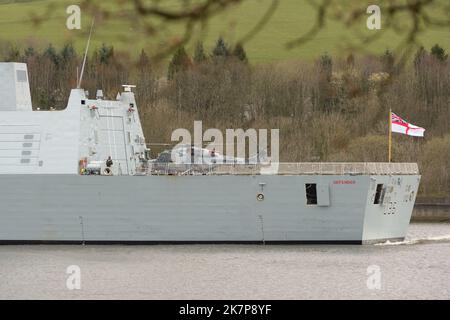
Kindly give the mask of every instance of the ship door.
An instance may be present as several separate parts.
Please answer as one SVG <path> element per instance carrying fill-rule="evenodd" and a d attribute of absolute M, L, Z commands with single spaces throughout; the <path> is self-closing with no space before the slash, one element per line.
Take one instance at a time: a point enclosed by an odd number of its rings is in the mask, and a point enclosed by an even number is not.
<path fill-rule="evenodd" d="M 330 188 L 328 183 L 307 183 L 306 185 L 305 183 L 306 203 L 307 205 L 328 206 L 330 206 Z"/>
<path fill-rule="evenodd" d="M 317 187 L 317 205 L 320 206 L 330 206 L 330 188 L 328 183 L 319 183 Z"/>
<path fill-rule="evenodd" d="M 123 174 L 128 174 L 128 165 L 126 153 L 126 143 L 124 130 L 123 119 L 121 116 L 114 116 L 106 115 L 104 116 L 100 116 L 99 129 L 99 135 L 98 154 L 99 160 L 107 159 L 108 155 L 112 157 L 114 163 L 113 168 L 114 174 L 119 174 L 121 170 Z"/>

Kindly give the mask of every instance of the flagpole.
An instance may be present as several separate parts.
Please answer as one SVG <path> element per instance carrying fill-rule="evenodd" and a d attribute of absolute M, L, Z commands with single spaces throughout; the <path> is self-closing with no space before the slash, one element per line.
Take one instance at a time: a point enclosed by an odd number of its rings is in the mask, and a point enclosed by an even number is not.
<path fill-rule="evenodd" d="M 389 129 L 388 146 L 388 160 L 389 164 L 391 162 L 392 154 L 392 112 L 390 108 L 389 111 Z"/>

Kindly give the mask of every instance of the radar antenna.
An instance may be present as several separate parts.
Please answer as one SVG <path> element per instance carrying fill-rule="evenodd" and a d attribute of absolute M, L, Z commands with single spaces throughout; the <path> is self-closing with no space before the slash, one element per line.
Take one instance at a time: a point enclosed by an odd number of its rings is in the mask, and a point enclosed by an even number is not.
<path fill-rule="evenodd" d="M 93 30 L 95 20 L 93 18 L 92 22 L 86 48 L 84 56 L 83 61 L 82 67 L 79 79 L 77 85 L 77 89 L 81 88 L 81 85 L 83 77 L 85 65 L 89 48 L 91 38 Z"/>

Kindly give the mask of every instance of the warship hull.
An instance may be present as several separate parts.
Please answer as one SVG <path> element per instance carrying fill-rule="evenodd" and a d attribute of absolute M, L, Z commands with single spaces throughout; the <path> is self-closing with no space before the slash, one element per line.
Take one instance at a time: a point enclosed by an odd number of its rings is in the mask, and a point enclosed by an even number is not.
<path fill-rule="evenodd" d="M 400 240 L 405 237 L 411 216 L 420 175 L 290 175 L 168 176 L 88 176 L 55 174 L 51 175 L 0 175 L 0 242 L 5 243 L 223 243 L 345 243 L 360 244 L 390 240 Z M 317 184 L 317 204 L 307 204 L 305 185 Z M 385 192 L 381 203 L 374 204 L 378 184 L 383 184 Z"/>

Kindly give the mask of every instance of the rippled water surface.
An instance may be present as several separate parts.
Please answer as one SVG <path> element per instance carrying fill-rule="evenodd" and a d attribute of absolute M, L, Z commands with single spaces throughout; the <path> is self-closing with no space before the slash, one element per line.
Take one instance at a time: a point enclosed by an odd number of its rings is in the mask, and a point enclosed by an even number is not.
<path fill-rule="evenodd" d="M 423 298 L 450 299 L 450 223 L 411 223 L 406 242 L 364 246 L 318 245 L 198 245 L 106 246 L 48 246 L 0 246 L 0 299 L 18 298 L 23 299 L 83 298 L 94 299 L 314 299 L 378 299 Z M 78 265 L 81 271 L 81 290 L 69 290 L 66 285 L 67 275 L 66 270 L 69 265 Z M 380 289 L 373 288 L 379 278 Z"/>

